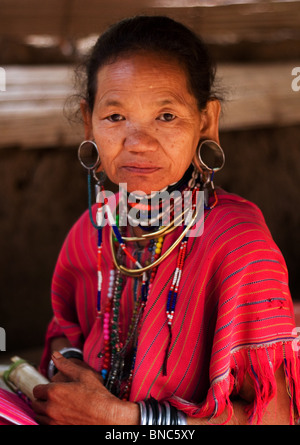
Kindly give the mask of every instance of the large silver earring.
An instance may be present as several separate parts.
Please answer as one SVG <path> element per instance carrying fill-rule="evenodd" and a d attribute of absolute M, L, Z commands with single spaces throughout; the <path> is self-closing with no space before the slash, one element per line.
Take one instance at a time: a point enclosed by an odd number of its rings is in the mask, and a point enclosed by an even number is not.
<path fill-rule="evenodd" d="M 220 171 L 223 167 L 225 163 L 225 155 L 223 150 L 220 145 L 216 142 L 212 140 L 204 140 L 199 142 L 193 161 L 196 168 L 201 174 L 202 179 L 203 183 L 204 197 L 206 207 L 211 209 L 216 205 L 217 201 L 217 197 L 214 186 L 213 179 L 215 172 Z M 211 194 L 214 194 L 215 198 L 215 201 L 213 205 L 209 207 L 208 205 L 208 201 Z"/>
<path fill-rule="evenodd" d="M 225 163 L 225 155 L 223 150 L 219 144 L 212 140 L 202 140 L 198 145 L 194 159 L 194 163 L 196 168 L 201 172 L 216 172 L 222 169 Z"/>
<path fill-rule="evenodd" d="M 98 210 L 97 212 L 97 222 L 93 221 L 92 210 L 92 174 L 96 182 L 95 187 L 95 192 L 96 202 L 99 203 L 100 202 L 101 194 L 103 188 L 103 184 L 105 179 L 105 173 L 101 171 L 97 177 L 97 171 L 101 165 L 101 162 L 97 146 L 95 142 L 91 140 L 84 140 L 80 145 L 78 149 L 78 158 L 81 164 L 88 172 L 87 176 L 88 186 L 88 199 L 90 218 L 93 225 L 97 230 L 102 225 L 98 224 L 99 219 Z"/>
<path fill-rule="evenodd" d="M 91 172 L 95 173 L 98 168 L 100 167 L 101 163 L 99 155 L 98 148 L 95 142 L 91 140 L 85 140 L 79 145 L 78 152 L 78 158 L 82 166 L 90 172 Z"/>

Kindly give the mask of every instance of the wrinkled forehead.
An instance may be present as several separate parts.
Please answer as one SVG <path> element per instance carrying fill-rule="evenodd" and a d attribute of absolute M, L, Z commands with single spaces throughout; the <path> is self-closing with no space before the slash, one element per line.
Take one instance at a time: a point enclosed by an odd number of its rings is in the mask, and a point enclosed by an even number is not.
<path fill-rule="evenodd" d="M 128 81 L 132 83 L 131 87 L 134 88 L 144 85 L 145 90 L 153 88 L 158 85 L 159 81 L 168 83 L 168 79 L 178 84 L 178 88 L 184 88 L 193 96 L 192 90 L 190 87 L 189 77 L 184 65 L 175 57 L 166 53 L 141 50 L 137 50 L 124 53 L 112 58 L 106 63 L 98 69 L 96 80 L 95 90 L 96 96 L 104 88 L 113 88 L 114 84 L 121 88 L 123 83 L 125 85 Z"/>
<path fill-rule="evenodd" d="M 120 97 L 127 97 L 127 100 L 131 100 L 131 96 L 138 95 L 142 100 L 143 96 L 148 103 L 152 96 L 155 101 L 167 102 L 174 99 L 185 104 L 189 103 L 194 107 L 196 99 L 190 92 L 188 85 L 187 76 L 177 60 L 158 57 L 154 54 L 144 53 L 137 53 L 123 58 L 119 58 L 113 62 L 102 67 L 98 72 L 97 79 L 96 102 L 108 101 L 111 105 L 119 100 Z"/>

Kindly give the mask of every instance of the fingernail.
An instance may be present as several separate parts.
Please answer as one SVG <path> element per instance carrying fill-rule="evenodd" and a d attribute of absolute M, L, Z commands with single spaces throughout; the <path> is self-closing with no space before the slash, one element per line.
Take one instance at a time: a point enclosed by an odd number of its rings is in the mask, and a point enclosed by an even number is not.
<path fill-rule="evenodd" d="M 52 357 L 55 359 L 59 359 L 63 356 L 57 351 L 55 351 L 52 353 Z"/>

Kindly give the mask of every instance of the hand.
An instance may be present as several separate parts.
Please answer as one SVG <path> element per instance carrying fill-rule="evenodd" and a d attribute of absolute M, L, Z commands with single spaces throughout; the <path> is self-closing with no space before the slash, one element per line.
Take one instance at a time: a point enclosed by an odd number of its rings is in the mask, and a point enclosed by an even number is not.
<path fill-rule="evenodd" d="M 56 382 L 56 383 L 61 382 L 70 382 L 74 379 L 67 374 L 63 372 L 58 370 L 55 374 L 51 379 L 51 383 Z M 103 384 L 103 379 L 100 375 L 99 373 L 98 373 L 89 366 L 82 360 L 74 358 L 68 358 L 68 362 L 72 362 L 85 369 L 88 369 L 94 372 Z"/>
<path fill-rule="evenodd" d="M 32 406 L 37 415 L 36 420 L 39 424 L 68 425 L 104 425 L 139 424 L 139 412 L 137 404 L 129 402 L 125 402 L 112 395 L 103 385 L 101 377 L 93 370 L 64 358 L 60 353 L 54 353 L 52 357 L 56 367 L 65 377 L 65 381 L 54 382 L 49 384 L 36 386 L 33 391 L 36 400 L 32 402 Z"/>

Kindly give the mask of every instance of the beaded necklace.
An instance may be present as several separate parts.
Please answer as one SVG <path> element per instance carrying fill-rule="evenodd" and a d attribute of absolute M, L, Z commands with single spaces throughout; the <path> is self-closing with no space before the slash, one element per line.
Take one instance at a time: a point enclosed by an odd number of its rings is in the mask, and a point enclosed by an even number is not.
<path fill-rule="evenodd" d="M 103 329 L 104 345 L 102 353 L 103 357 L 103 362 L 101 374 L 109 391 L 124 400 L 128 399 L 130 391 L 139 334 L 142 317 L 147 300 L 157 270 L 152 270 L 150 276 L 143 274 L 141 285 L 140 294 L 136 295 L 131 322 L 129 326 L 126 339 L 122 342 L 120 338 L 121 334 L 120 329 L 120 314 L 121 298 L 123 287 L 125 281 L 120 271 L 111 268 L 110 272 L 108 297 L 105 310 L 103 316 Z M 163 239 L 161 236 L 157 241 L 151 240 L 149 250 L 151 254 L 151 260 L 159 256 L 162 248 Z M 136 287 L 138 287 L 138 282 L 139 278 L 134 278 Z M 130 362 L 131 366 L 126 366 L 126 359 Z M 119 249 L 119 255 L 122 255 L 122 249 Z"/>
<path fill-rule="evenodd" d="M 157 266 L 142 274 L 141 278 L 137 276 L 135 280 L 141 280 L 140 293 L 136 297 L 133 312 L 126 339 L 122 342 L 120 338 L 120 311 L 122 291 L 125 279 L 120 270 L 113 267 L 110 271 L 108 292 L 104 311 L 101 310 L 102 274 L 101 268 L 102 256 L 102 224 L 96 224 L 92 221 L 98 232 L 97 257 L 97 274 L 98 278 L 97 299 L 97 317 L 103 317 L 103 348 L 98 357 L 103 357 L 101 373 L 107 388 L 118 397 L 125 400 L 129 398 L 141 322 L 145 306 L 156 274 Z M 167 363 L 172 337 L 172 327 L 179 287 L 187 251 L 187 238 L 185 234 L 180 243 L 178 258 L 166 304 L 166 317 L 169 330 L 169 340 L 165 355 L 162 374 L 167 375 Z M 120 230 L 117 224 L 117 220 L 113 216 L 105 196 L 103 205 L 98 202 L 97 215 L 97 223 L 103 218 L 103 212 L 107 211 L 107 216 L 115 236 L 115 242 L 118 246 L 118 257 L 120 261 L 122 256 L 127 257 L 138 269 L 142 268 L 140 262 L 131 254 L 127 248 Z M 156 263 L 161 254 L 164 238 L 160 236 L 155 240 L 151 240 L 149 248 L 151 255 L 150 264 Z M 199 185 L 192 181 L 192 185 L 186 189 L 193 190 L 192 212 L 196 209 L 195 199 L 196 193 L 199 189 Z M 103 187 L 101 193 L 105 193 Z"/>

